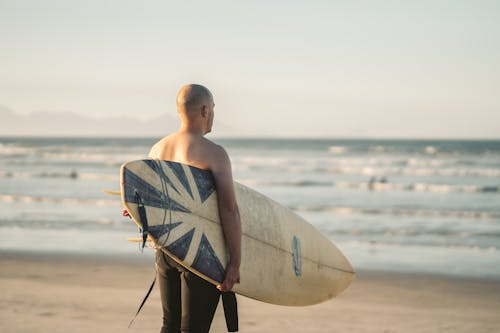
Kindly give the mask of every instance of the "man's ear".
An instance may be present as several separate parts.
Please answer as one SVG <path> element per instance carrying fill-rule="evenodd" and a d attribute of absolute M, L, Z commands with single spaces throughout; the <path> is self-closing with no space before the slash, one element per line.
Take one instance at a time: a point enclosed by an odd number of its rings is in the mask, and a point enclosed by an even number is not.
<path fill-rule="evenodd" d="M 206 118 L 208 115 L 208 106 L 204 105 L 203 105 L 201 109 L 201 113 L 202 117 Z"/>

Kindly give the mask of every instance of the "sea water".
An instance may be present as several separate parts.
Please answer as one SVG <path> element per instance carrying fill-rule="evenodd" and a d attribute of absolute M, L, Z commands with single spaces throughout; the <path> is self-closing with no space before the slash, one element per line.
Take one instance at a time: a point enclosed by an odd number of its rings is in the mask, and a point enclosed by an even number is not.
<path fill-rule="evenodd" d="M 320 230 L 342 250 L 357 269 L 431 273 L 500 279 L 500 141 L 372 140 L 304 139 L 215 139 L 216 142 L 225 147 L 231 158 L 235 180 L 259 191 L 296 212 Z M 121 255 L 136 255 L 137 245 L 125 240 L 138 235 L 135 225 L 121 215 L 120 198 L 103 194 L 102 189 L 119 190 L 119 168 L 123 162 L 147 157 L 150 148 L 157 138 L 128 139 L 116 138 L 0 138 L 0 251 L 35 251 Z"/>

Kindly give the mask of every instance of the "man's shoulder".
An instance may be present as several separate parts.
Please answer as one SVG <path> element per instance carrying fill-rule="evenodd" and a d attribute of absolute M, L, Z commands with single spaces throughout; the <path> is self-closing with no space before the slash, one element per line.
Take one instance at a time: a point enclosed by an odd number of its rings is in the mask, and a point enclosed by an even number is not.
<path fill-rule="evenodd" d="M 149 155 L 150 158 L 158 158 L 165 144 L 165 142 L 168 137 L 169 136 L 167 136 L 154 143 L 150 150 Z"/>
<path fill-rule="evenodd" d="M 153 147 L 157 147 L 162 145 L 169 139 L 170 135 L 168 136 L 166 136 L 160 139 L 153 144 Z"/>
<path fill-rule="evenodd" d="M 221 146 L 206 138 L 202 138 L 204 147 L 203 148 L 205 158 L 209 161 L 210 169 L 219 169 L 223 165 L 229 164 L 229 158 L 227 153 L 225 149 Z"/>
<path fill-rule="evenodd" d="M 203 144 L 206 147 L 210 149 L 216 150 L 220 151 L 225 149 L 221 146 L 217 144 L 209 139 L 205 137 L 201 137 L 200 139 Z"/>

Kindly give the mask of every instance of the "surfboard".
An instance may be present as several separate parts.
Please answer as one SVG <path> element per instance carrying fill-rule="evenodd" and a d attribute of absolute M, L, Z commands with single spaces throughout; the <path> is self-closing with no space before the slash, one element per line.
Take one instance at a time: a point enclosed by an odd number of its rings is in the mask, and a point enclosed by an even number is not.
<path fill-rule="evenodd" d="M 268 303 L 292 306 L 311 305 L 328 300 L 345 290 L 355 277 L 355 272 L 347 259 L 337 247 L 310 224 L 289 209 L 236 181 L 234 185 L 242 224 L 242 254 L 240 271 L 241 283 L 234 285 L 233 292 Z M 174 162 L 148 159 L 129 162 L 122 165 L 120 173 L 121 183 L 121 197 L 124 207 L 138 226 L 144 229 L 146 221 L 149 236 L 153 241 L 155 247 L 163 251 L 181 265 L 213 284 L 220 284 L 224 279 L 228 256 L 219 217 L 214 177 L 210 171 Z M 142 219 L 139 208 L 140 204 L 145 208 Z"/>

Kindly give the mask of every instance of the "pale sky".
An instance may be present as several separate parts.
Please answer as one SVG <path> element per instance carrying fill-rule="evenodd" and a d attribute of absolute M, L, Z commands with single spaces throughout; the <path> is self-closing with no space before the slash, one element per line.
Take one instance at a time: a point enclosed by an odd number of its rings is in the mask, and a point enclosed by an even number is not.
<path fill-rule="evenodd" d="M 91 115 L 153 118 L 165 113 L 175 116 L 175 94 L 184 83 L 200 83 L 205 85 L 214 92 L 216 106 L 215 135 L 218 121 L 240 135 L 304 137 L 465 138 L 500 138 L 500 1 L 315 1 L 195 1 L 13 0 L 0 0 L 0 105 L 20 114 L 43 110 Z"/>

